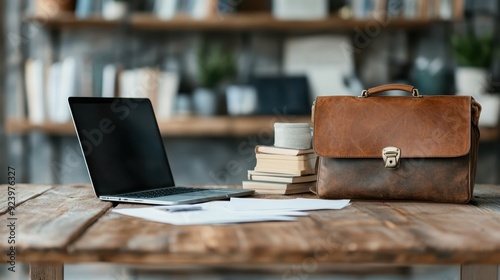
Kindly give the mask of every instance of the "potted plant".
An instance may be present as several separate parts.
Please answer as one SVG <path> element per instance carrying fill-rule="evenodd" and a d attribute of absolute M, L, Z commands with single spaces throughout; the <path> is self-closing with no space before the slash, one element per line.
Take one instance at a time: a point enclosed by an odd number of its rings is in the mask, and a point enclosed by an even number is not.
<path fill-rule="evenodd" d="M 452 44 L 455 56 L 458 66 L 455 72 L 456 90 L 458 94 L 465 94 L 469 95 L 486 93 L 488 86 L 488 70 L 492 61 L 493 51 L 493 38 L 491 35 L 477 36 L 473 31 L 469 31 L 463 36 L 454 36 L 452 39 Z"/>
<path fill-rule="evenodd" d="M 195 90 L 193 97 L 193 104 L 197 113 L 201 115 L 214 115 L 217 113 L 219 97 L 218 93 L 222 83 L 235 76 L 236 69 L 235 60 L 233 54 L 225 50 L 220 43 L 215 43 L 211 44 L 203 41 L 199 46 L 197 52 L 197 60 L 199 68 L 198 70 L 200 87 Z"/>

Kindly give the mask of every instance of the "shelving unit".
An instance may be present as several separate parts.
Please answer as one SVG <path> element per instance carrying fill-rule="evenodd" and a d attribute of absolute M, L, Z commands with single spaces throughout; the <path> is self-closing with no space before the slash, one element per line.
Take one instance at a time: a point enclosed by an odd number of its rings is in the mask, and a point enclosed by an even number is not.
<path fill-rule="evenodd" d="M 310 116 L 285 116 L 281 117 L 273 116 L 256 116 L 234 117 L 227 116 L 213 117 L 198 117 L 193 116 L 189 117 L 178 117 L 170 119 L 157 120 L 162 136 L 214 136 L 218 137 L 229 136 L 241 136 L 258 135 L 262 133 L 268 133 L 272 132 L 274 122 L 310 122 Z M 32 131 L 39 131 L 50 135 L 69 136 L 75 135 L 74 125 L 70 122 L 66 123 L 55 123 L 31 124 L 25 119 L 8 119 L 6 126 L 6 131 L 11 134 L 26 134 Z"/>
<path fill-rule="evenodd" d="M 116 31 L 116 37 L 143 35 L 153 42 L 157 39 L 161 42 L 170 40 L 184 32 L 189 35 L 206 34 L 214 37 L 226 34 L 247 39 L 255 34 L 275 38 L 280 44 L 288 35 L 306 34 L 310 35 L 334 33 L 350 34 L 352 38 L 359 30 L 364 31 L 377 28 L 390 32 L 394 30 L 406 32 L 407 37 L 411 39 L 408 47 L 411 52 L 421 30 L 429 30 L 436 26 L 447 28 L 451 27 L 450 23 L 462 20 L 456 17 L 451 20 L 431 19 L 422 16 L 417 19 L 389 18 L 359 20 L 353 19 L 343 19 L 333 14 L 323 20 L 278 20 L 271 15 L 271 5 L 260 6 L 251 1 L 247 1 L 238 7 L 236 14 L 222 14 L 222 15 L 204 19 L 194 19 L 185 14 L 181 14 L 169 20 L 158 18 L 153 13 L 134 12 L 125 18 L 118 20 L 107 20 L 98 15 L 85 18 L 78 18 L 72 13 L 62 13 L 51 17 L 35 16 L 19 17 L 24 25 L 31 23 L 38 27 L 47 29 L 46 35 L 51 42 L 55 54 L 61 53 L 61 38 L 74 31 L 78 35 L 86 36 L 92 32 L 110 34 Z M 277 121 L 310 122 L 310 116 L 286 117 L 286 121 L 274 116 L 248 116 L 242 117 L 220 116 L 211 117 L 191 116 L 158 120 L 161 135 L 167 137 L 243 137 L 262 134 L 271 135 L 273 123 Z M 29 145 L 30 133 L 35 131 L 48 136 L 57 158 L 57 153 L 62 153 L 61 143 L 69 139 L 59 139 L 58 136 L 75 136 L 73 123 L 56 123 L 30 124 L 27 119 L 7 119 L 5 124 L 6 132 L 11 135 L 21 135 L 25 146 Z M 500 138 L 500 128 L 481 127 L 481 141 L 498 142 Z M 27 149 L 25 162 L 29 161 Z M 126 56 L 130 54 L 125 52 L 119 56 Z M 22 27 L 18 33 L 22 36 Z M 137 45 L 139 51 L 143 46 Z M 25 52 L 20 48 L 19 53 Z M 284 55 L 280 52 L 277 56 Z"/>
<path fill-rule="evenodd" d="M 245 12 L 247 13 L 229 14 L 203 19 L 195 19 L 183 14 L 168 20 L 161 19 L 149 13 L 134 13 L 126 18 L 119 20 L 107 20 L 99 16 L 84 18 L 78 18 L 72 13 L 61 13 L 50 17 L 35 15 L 25 18 L 26 22 L 35 23 L 40 26 L 53 29 L 74 28 L 115 28 L 119 26 L 125 26 L 138 30 L 163 31 L 218 31 L 227 32 L 250 31 L 305 32 L 352 31 L 355 27 L 362 28 L 371 25 L 379 25 L 385 28 L 398 28 L 409 30 L 420 28 L 437 22 L 427 20 L 381 19 L 356 20 L 352 19 L 345 20 L 333 15 L 326 19 L 320 20 L 280 20 L 273 17 L 270 12 Z M 219 117 L 199 117 L 177 118 L 166 120 L 159 120 L 160 129 L 163 136 L 239 136 L 256 134 L 263 129 L 272 128 L 273 117 L 265 116 L 241 117 L 217 116 Z M 9 119 L 6 124 L 7 132 L 13 134 L 26 134 L 32 131 L 40 131 L 53 135 L 74 135 L 74 129 L 72 123 L 62 124 L 54 123 L 30 124 L 25 120 L 19 120 Z M 292 121 L 309 122 L 309 117 L 288 118 Z"/>
<path fill-rule="evenodd" d="M 350 30 L 356 27 L 363 28 L 371 24 L 377 24 L 389 28 L 417 29 L 430 24 L 437 23 L 437 21 L 423 20 L 420 19 L 416 20 L 392 19 L 387 18 L 379 19 L 356 20 L 350 19 L 342 19 L 336 16 L 332 16 L 326 19 L 305 21 L 295 20 L 281 20 L 274 18 L 270 13 L 245 13 L 234 15 L 223 15 L 199 20 L 183 15 L 167 20 L 162 19 L 148 13 L 136 13 L 122 20 L 107 20 L 101 17 L 94 17 L 79 19 L 73 14 L 61 14 L 50 17 L 36 16 L 32 16 L 25 19 L 29 22 L 33 22 L 47 27 L 58 28 L 114 27 L 123 24 L 136 29 L 145 30 L 192 31 L 249 31 L 258 30 L 273 31 L 304 32 L 346 30 Z"/>
<path fill-rule="evenodd" d="M 149 13 L 135 13 L 121 20 L 107 20 L 99 16 L 84 18 L 78 18 L 72 13 L 63 13 L 49 17 L 36 15 L 25 18 L 26 22 L 35 23 L 40 26 L 53 29 L 74 28 L 115 28 L 119 26 L 127 26 L 137 30 L 166 31 L 222 31 L 227 32 L 250 31 L 303 32 L 352 31 L 354 27 L 363 28 L 371 24 L 378 24 L 386 28 L 400 28 L 408 30 L 419 28 L 435 23 L 435 21 L 421 20 L 388 19 L 346 20 L 333 15 L 327 19 L 302 21 L 298 20 L 280 20 L 275 18 L 268 12 L 230 14 L 198 20 L 183 14 L 169 20 L 161 19 Z M 166 120 L 158 120 L 162 136 L 241 136 L 258 134 L 262 129 L 272 128 L 273 121 L 277 117 L 263 116 L 241 117 L 217 116 L 219 117 L 197 117 L 177 118 Z M 53 135 L 74 135 L 74 129 L 71 123 L 61 124 L 57 123 L 29 124 L 27 120 L 11 119 L 6 122 L 6 132 L 13 134 L 26 134 L 32 131 L 39 131 Z M 295 122 L 310 122 L 309 116 L 286 118 Z"/>
<path fill-rule="evenodd" d="M 188 117 L 177 117 L 170 119 L 157 120 L 162 136 L 214 136 L 218 137 L 229 136 L 244 136 L 255 135 L 268 132 L 273 129 L 274 122 L 296 122 L 311 123 L 310 116 L 286 116 L 282 117 L 270 116 L 256 116 L 234 117 L 227 116 L 209 117 L 201 117 L 192 116 Z M 26 134 L 32 131 L 40 131 L 51 135 L 68 136 L 75 135 L 74 125 L 70 122 L 66 123 L 57 123 L 29 124 L 28 120 L 24 119 L 8 119 L 6 125 L 6 131 L 11 134 Z M 500 138 L 500 129 L 496 127 L 480 127 L 481 136 L 480 141 L 494 141 Z"/>

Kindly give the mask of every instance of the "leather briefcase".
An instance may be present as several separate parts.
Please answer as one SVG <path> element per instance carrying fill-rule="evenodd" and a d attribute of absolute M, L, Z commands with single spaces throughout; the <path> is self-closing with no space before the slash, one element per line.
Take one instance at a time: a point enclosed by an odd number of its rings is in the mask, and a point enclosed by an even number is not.
<path fill-rule="evenodd" d="M 341 199 L 423 200 L 439 202 L 466 203 L 471 199 L 474 185 L 479 137 L 478 123 L 481 107 L 471 96 L 422 96 L 414 86 L 398 84 L 389 84 L 362 91 L 361 96 L 326 96 L 317 98 L 312 107 L 312 120 L 314 124 L 314 149 L 319 157 L 316 192 L 320 198 Z M 388 90 L 399 90 L 407 92 L 412 96 L 373 96 Z"/>

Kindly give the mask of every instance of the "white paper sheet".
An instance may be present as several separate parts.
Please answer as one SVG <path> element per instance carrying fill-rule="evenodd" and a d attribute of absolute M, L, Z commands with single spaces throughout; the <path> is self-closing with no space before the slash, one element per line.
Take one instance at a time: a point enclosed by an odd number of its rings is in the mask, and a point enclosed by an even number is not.
<path fill-rule="evenodd" d="M 341 209 L 349 204 L 349 200 L 331 200 L 309 199 L 262 199 L 240 198 L 232 198 L 231 201 L 215 201 L 192 205 L 182 205 L 147 207 L 142 208 L 114 209 L 113 212 L 157 222 L 179 225 L 220 224 L 271 221 L 295 221 L 297 216 L 307 216 L 308 213 L 299 211 L 329 209 Z M 183 211 L 178 211 L 181 206 Z"/>
<path fill-rule="evenodd" d="M 187 225 L 210 224 L 245 223 L 243 222 L 279 221 L 294 221 L 296 218 L 289 216 L 283 216 L 260 213 L 259 214 L 242 212 L 230 211 L 223 209 L 207 209 L 194 211 L 174 212 L 170 212 L 160 209 L 152 207 L 145 208 L 115 209 L 113 212 L 126 215 L 144 219 L 157 222 L 173 224 L 174 225 Z"/>
<path fill-rule="evenodd" d="M 275 209 L 277 210 L 267 209 L 263 210 L 257 209 L 248 209 L 244 211 L 240 211 L 234 214 L 241 215 L 260 215 L 264 214 L 267 215 L 290 216 L 308 216 L 308 213 L 304 212 L 297 211 L 291 210 L 287 210 Z M 231 201 L 214 201 L 193 205 L 194 206 L 201 206 L 205 210 L 221 210 L 232 211 L 236 211 L 238 210 L 231 209 Z M 174 206 L 159 206 L 155 208 L 165 209 L 169 209 Z"/>
<path fill-rule="evenodd" d="M 294 199 L 265 199 L 243 198 L 231 198 L 231 202 L 227 207 L 232 210 L 236 211 L 263 210 L 270 211 L 268 210 L 278 211 L 276 210 L 301 211 L 326 210 L 335 210 L 342 209 L 350 203 L 349 199 L 341 200 L 333 200 L 311 199 L 300 198 Z"/>

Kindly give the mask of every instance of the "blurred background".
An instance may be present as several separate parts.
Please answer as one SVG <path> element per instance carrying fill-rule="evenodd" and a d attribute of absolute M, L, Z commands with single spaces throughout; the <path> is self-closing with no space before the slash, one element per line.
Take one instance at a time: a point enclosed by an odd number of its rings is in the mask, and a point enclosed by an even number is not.
<path fill-rule="evenodd" d="M 312 100 L 321 95 L 359 95 L 362 89 L 386 83 L 414 84 L 422 94 L 435 95 L 465 94 L 474 96 L 483 106 L 477 183 L 500 184 L 500 38 L 499 1 L 490 0 L 168 0 L 6 0 L 0 2 L 0 52 L 0 127 L 0 169 L 5 170 L 8 165 L 16 167 L 19 183 L 90 183 L 66 105 L 67 96 L 147 97 L 152 100 L 177 184 L 239 185 L 256 163 L 253 150 L 256 144 L 273 145 L 273 123 L 277 121 L 309 122 Z M 7 183 L 2 173 L 0 183 Z"/>

